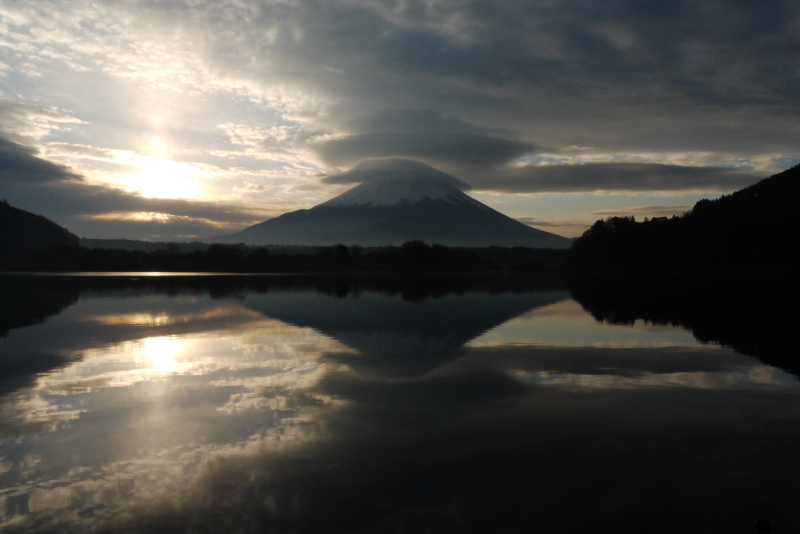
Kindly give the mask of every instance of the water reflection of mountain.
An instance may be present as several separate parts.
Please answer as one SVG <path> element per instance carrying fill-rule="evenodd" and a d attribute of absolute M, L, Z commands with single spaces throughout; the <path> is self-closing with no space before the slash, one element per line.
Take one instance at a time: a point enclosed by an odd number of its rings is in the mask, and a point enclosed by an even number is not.
<path fill-rule="evenodd" d="M 629 279 L 604 277 L 574 280 L 570 283 L 569 292 L 595 319 L 615 324 L 631 324 L 637 320 L 643 320 L 658 324 L 680 325 L 690 330 L 701 342 L 715 342 L 755 357 L 768 365 L 780 367 L 800 377 L 800 362 L 793 333 L 796 326 L 796 314 L 791 311 L 800 294 L 800 288 L 759 280 L 745 280 Z"/>
<path fill-rule="evenodd" d="M 424 276 L 420 277 L 340 276 L 144 276 L 133 273 L 128 276 L 0 276 L 0 337 L 6 336 L 9 331 L 44 322 L 75 304 L 80 298 L 112 297 L 120 303 L 151 295 L 165 295 L 153 309 L 131 311 L 169 317 L 186 317 L 191 311 L 171 297 L 192 296 L 243 300 L 277 318 L 318 329 L 370 354 L 386 350 L 388 354 L 416 357 L 421 365 L 435 365 L 436 359 L 423 363 L 426 354 L 452 355 L 465 341 L 535 305 L 536 298 L 523 292 L 542 286 L 523 280 L 496 279 L 489 276 Z M 190 320 L 166 320 L 156 326 L 145 327 L 133 324 L 99 324 L 84 321 L 52 326 L 45 337 L 37 340 L 34 347 L 21 342 L 6 343 L 0 358 L 0 395 L 27 386 L 39 375 L 67 364 L 84 350 L 155 336 L 173 336 L 225 327 L 231 319 L 217 316 Z M 482 291 L 483 297 L 461 299 L 462 309 L 452 310 L 452 298 L 476 290 Z M 418 313 L 421 308 L 413 303 L 431 300 L 441 316 Z M 397 330 L 391 326 L 392 315 L 405 321 Z M 352 325 L 352 321 L 365 321 L 366 326 L 360 330 Z M 383 358 L 371 363 L 385 365 L 392 360 Z M 493 308 L 474 312 L 467 311 L 485 305 Z M 497 294 L 500 298 L 490 299 L 489 294 Z M 437 339 L 440 332 L 446 339 Z"/>
<path fill-rule="evenodd" d="M 6 337 L 11 330 L 39 323 L 71 306 L 78 301 L 79 295 L 77 288 L 61 287 L 51 287 L 39 279 L 30 277 L 2 276 L 0 282 L 0 338 Z M 34 351 L 22 353 L 7 353 L 0 355 L 0 394 L 28 385 L 37 374 L 65 364 L 68 360 L 61 355 Z"/>
<path fill-rule="evenodd" d="M 369 371 L 387 375 L 420 375 L 456 357 L 464 344 L 485 332 L 531 309 L 566 299 L 569 295 L 564 291 L 545 291 L 533 293 L 500 293 L 480 292 L 454 293 L 431 299 L 421 303 L 373 292 L 355 293 L 348 295 L 322 297 L 309 292 L 248 296 L 245 305 L 268 316 L 293 325 L 312 328 L 358 350 L 359 354 L 333 356 L 362 371 Z"/>

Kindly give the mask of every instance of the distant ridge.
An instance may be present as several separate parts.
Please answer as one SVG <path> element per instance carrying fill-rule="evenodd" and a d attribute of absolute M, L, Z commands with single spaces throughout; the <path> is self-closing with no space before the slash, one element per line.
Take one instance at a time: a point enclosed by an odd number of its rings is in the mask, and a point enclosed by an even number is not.
<path fill-rule="evenodd" d="M 682 216 L 664 220 L 637 222 L 631 217 L 615 217 L 597 222 L 574 243 L 570 251 L 568 261 L 573 267 L 593 269 L 603 268 L 622 269 L 653 269 L 680 267 L 723 268 L 800 268 L 800 217 L 796 208 L 800 202 L 800 164 L 733 193 L 714 200 L 705 199 L 696 203 L 692 210 Z"/>
<path fill-rule="evenodd" d="M 294 211 L 252 226 L 232 235 L 207 238 L 204 242 L 243 243 L 250 245 L 297 245 L 320 246 L 340 244 L 358 244 L 364 246 L 398 245 L 410 241 L 422 241 L 450 246 L 476 247 L 497 246 L 517 246 L 543 248 L 568 248 L 572 240 L 550 233 L 532 228 L 497 211 L 467 195 L 459 189 L 458 184 L 467 185 L 455 178 L 418 162 L 405 162 L 408 173 L 400 178 L 375 179 L 359 185 L 334 198 L 307 210 Z"/>
<path fill-rule="evenodd" d="M 183 253 L 197 251 L 206 251 L 209 245 L 197 242 L 153 242 L 141 240 L 134 240 L 121 238 L 115 239 L 80 238 L 80 246 L 89 249 L 121 250 L 149 252 L 171 250 L 175 252 Z"/>
<path fill-rule="evenodd" d="M 46 218 L 9 205 L 7 201 L 1 201 L 0 206 L 0 268 L 11 268 L 29 261 L 45 251 L 64 246 L 77 247 L 79 243 L 79 238 L 64 228 Z"/>

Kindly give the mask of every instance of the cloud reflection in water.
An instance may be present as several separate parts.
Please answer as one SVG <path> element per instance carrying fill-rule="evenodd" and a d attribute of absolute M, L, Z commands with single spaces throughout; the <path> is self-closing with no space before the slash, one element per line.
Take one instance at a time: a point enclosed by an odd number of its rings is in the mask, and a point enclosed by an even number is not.
<path fill-rule="evenodd" d="M 461 292 L 414 300 L 372 291 L 341 295 L 294 289 L 216 297 L 180 291 L 169 296 L 148 291 L 88 294 L 48 322 L 14 330 L 0 344 L 4 356 L 36 351 L 54 353 L 68 362 L 2 398 L 0 481 L 0 510 L 6 531 L 207 531 L 400 532 L 619 531 L 734 530 L 760 514 L 800 524 L 800 518 L 785 503 L 798 473 L 786 465 L 794 456 L 800 417 L 800 389 L 794 377 L 729 349 L 697 343 L 683 328 L 603 325 L 590 318 L 563 292 Z"/>

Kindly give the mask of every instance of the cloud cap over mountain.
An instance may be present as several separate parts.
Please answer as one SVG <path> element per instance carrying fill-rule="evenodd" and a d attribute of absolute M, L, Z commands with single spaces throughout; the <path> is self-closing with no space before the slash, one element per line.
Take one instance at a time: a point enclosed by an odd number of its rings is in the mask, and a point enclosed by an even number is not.
<path fill-rule="evenodd" d="M 389 181 L 426 181 L 442 183 L 462 190 L 468 190 L 470 185 L 457 178 L 418 161 L 396 158 L 388 159 L 372 159 L 361 161 L 353 169 L 336 174 L 324 177 L 322 181 L 329 184 L 359 184 Z"/>

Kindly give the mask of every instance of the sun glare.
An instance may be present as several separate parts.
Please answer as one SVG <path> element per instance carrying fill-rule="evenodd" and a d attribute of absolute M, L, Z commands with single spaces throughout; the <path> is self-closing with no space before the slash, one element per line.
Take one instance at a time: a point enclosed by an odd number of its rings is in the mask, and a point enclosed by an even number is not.
<path fill-rule="evenodd" d="M 167 371 L 174 368 L 178 365 L 175 358 L 182 350 L 184 343 L 172 337 L 155 337 L 151 338 L 147 338 L 142 341 L 143 346 L 141 351 L 145 359 L 145 363 L 149 363 L 152 371 Z"/>
<path fill-rule="evenodd" d="M 147 148 L 151 154 L 164 154 L 167 152 L 167 148 L 166 144 L 163 140 L 159 139 L 151 139 L 148 143 Z"/>
<path fill-rule="evenodd" d="M 196 174 L 196 169 L 190 165 L 170 161 L 158 158 L 154 158 L 139 164 L 143 171 L 131 176 L 127 185 L 141 192 L 143 196 L 151 198 L 197 198 L 201 196 L 201 191 L 196 181 L 192 179 L 192 175 Z"/>
<path fill-rule="evenodd" d="M 158 139 L 152 139 L 147 146 L 149 153 L 145 155 L 130 153 L 118 153 L 116 161 L 138 168 L 138 172 L 118 176 L 114 181 L 120 185 L 138 192 L 148 198 L 188 198 L 197 199 L 203 196 L 202 182 L 211 177 L 208 171 L 195 165 L 171 160 L 167 154 L 168 150 L 164 142 Z"/>

